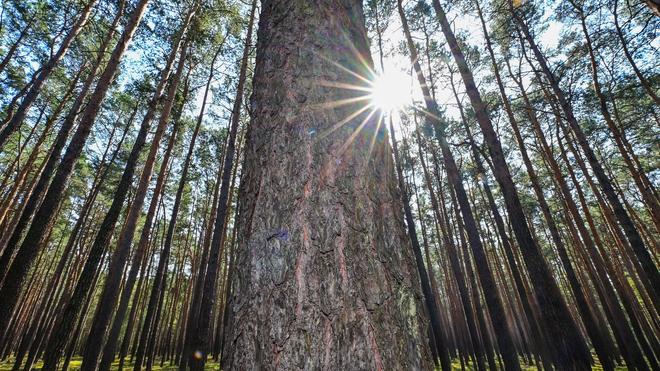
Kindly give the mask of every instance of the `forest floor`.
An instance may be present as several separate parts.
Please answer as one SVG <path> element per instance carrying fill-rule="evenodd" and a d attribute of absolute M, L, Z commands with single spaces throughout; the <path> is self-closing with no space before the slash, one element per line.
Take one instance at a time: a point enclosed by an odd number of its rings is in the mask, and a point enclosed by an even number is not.
<path fill-rule="evenodd" d="M 152 366 L 152 371 L 171 371 L 178 370 L 178 366 L 174 365 L 170 366 L 168 362 L 165 362 L 163 366 L 158 363 Z M 74 371 L 75 370 L 79 370 L 82 363 L 82 357 L 73 357 L 70 363 L 68 370 Z M 9 359 L 0 363 L 0 371 L 8 371 L 12 370 L 13 364 L 13 359 Z M 208 362 L 205 368 L 207 370 L 220 370 L 219 364 L 216 362 Z M 124 370 L 133 370 L 133 364 L 127 361 L 124 366 Z M 118 370 L 118 359 L 111 365 L 111 370 Z M 41 361 L 34 365 L 33 370 L 40 370 L 42 365 Z"/>
<path fill-rule="evenodd" d="M 477 369 L 471 363 L 466 365 L 464 369 L 462 368 L 459 360 L 455 359 L 452 363 L 452 371 L 473 371 Z M 178 366 L 170 366 L 166 363 L 162 367 L 158 364 L 154 365 L 152 369 L 154 371 L 169 371 L 178 370 Z M 82 362 L 82 357 L 75 357 L 70 361 L 69 370 L 79 370 Z M 0 371 L 8 371 L 12 370 L 13 360 L 9 359 L 3 362 L 0 362 Z M 536 367 L 532 365 L 527 365 L 523 362 L 521 362 L 521 367 L 523 371 L 537 371 Z M 210 370 L 220 370 L 219 364 L 216 362 L 209 362 L 205 369 Z M 591 369 L 594 371 L 602 371 L 602 367 L 598 363 Z M 124 367 L 125 370 L 130 370 L 134 367 L 132 363 L 126 363 Z M 39 362 L 32 368 L 35 370 L 41 370 L 41 362 Z M 117 370 L 118 361 L 115 361 L 112 366 L 111 370 Z M 628 370 L 627 367 L 617 367 L 616 371 L 624 371 Z"/>
<path fill-rule="evenodd" d="M 461 365 L 460 360 L 456 359 L 452 359 L 452 371 L 476 371 L 478 367 L 471 362 L 467 363 L 463 369 Z M 539 369 L 534 365 L 528 365 L 525 361 L 521 359 L 520 365 L 522 371 L 536 371 Z M 595 365 L 592 367 L 592 371 L 602 371 L 603 369 L 595 356 L 594 358 L 596 361 Z M 617 371 L 626 371 L 629 369 L 624 366 L 620 366 L 615 369 Z M 438 367 L 437 371 L 441 370 Z"/>

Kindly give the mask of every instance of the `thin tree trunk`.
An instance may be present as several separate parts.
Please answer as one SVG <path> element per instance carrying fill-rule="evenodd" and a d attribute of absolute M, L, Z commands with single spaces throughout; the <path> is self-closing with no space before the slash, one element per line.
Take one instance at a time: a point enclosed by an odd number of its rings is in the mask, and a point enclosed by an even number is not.
<path fill-rule="evenodd" d="M 508 66 L 509 72 L 521 90 L 522 96 L 526 106 L 527 115 L 534 128 L 537 139 L 545 155 L 544 158 L 562 195 L 566 207 L 570 213 L 571 219 L 575 221 L 575 225 L 580 232 L 584 246 L 589 252 L 597 268 L 596 272 L 600 275 L 600 280 L 596 278 L 590 270 L 597 292 L 604 306 L 619 346 L 624 352 L 627 362 L 631 365 L 639 365 L 641 354 L 634 342 L 632 333 L 622 324 L 620 319 L 625 317 L 615 300 L 616 296 L 609 283 L 610 279 L 604 275 L 606 268 L 600 263 L 600 257 L 595 250 L 594 242 L 586 229 L 585 224 L 579 212 L 560 168 L 552 155 L 550 148 L 542 132 L 541 127 L 534 113 L 533 109 L 525 91 L 520 76 L 516 79 Z M 601 283 L 605 292 L 599 291 Z M 589 212 L 585 207 L 584 212 Z M 569 166 L 569 174 L 571 170 Z"/>
<path fill-rule="evenodd" d="M 466 88 L 466 92 L 475 111 L 475 115 L 485 139 L 493 164 L 494 175 L 502 191 L 513 230 L 535 288 L 536 299 L 546 319 L 546 329 L 550 338 L 555 340 L 549 344 L 552 348 L 556 366 L 561 368 L 590 369 L 591 358 L 587 345 L 579 335 L 576 325 L 569 313 L 560 291 L 534 238 L 529 229 L 522 206 L 504 156 L 501 145 L 488 114 L 487 108 L 481 98 L 472 74 L 439 1 L 433 0 L 433 5 L 443 33 L 448 43 Z"/>
<path fill-rule="evenodd" d="M 615 28 L 617 36 L 620 42 L 625 56 L 628 61 L 633 69 L 634 73 L 639 80 L 642 86 L 645 91 L 652 99 L 656 104 L 656 105 L 660 105 L 660 97 L 656 93 L 652 85 L 644 76 L 637 65 L 629 49 L 619 22 L 618 15 L 618 2 L 619 1 L 615 0 L 613 4 L 612 14 L 613 14 Z"/>
<path fill-rule="evenodd" d="M 31 336 L 33 338 L 28 345 L 29 348 L 36 338 L 37 347 L 31 348 L 26 365 L 26 368 L 31 365 L 36 355 L 36 348 L 38 348 L 42 338 L 43 329 L 49 320 L 49 315 L 57 296 L 57 288 L 61 283 L 67 263 L 71 264 L 70 257 L 73 252 L 77 239 L 83 226 L 88 219 L 92 207 L 101 188 L 100 186 L 103 182 L 120 149 L 127 132 L 130 125 L 127 125 L 117 146 L 106 163 L 106 158 L 109 152 L 114 137 L 115 127 L 112 132 L 108 140 L 108 144 L 101 158 L 99 170 L 94 178 L 89 194 L 86 198 L 81 211 L 69 235 L 58 264 L 48 285 L 48 291 L 45 297 L 43 304 L 38 311 L 40 315 L 35 331 L 40 330 Z M 16 363 L 19 363 L 22 356 L 16 354 Z"/>
<path fill-rule="evenodd" d="M 89 0 L 80 13 L 76 21 L 63 40 L 58 49 L 39 70 L 30 88 L 27 92 L 16 111 L 6 118 L 0 131 L 0 147 L 1 149 L 11 134 L 17 130 L 27 115 L 28 111 L 39 95 L 42 87 L 61 59 L 67 52 L 70 46 L 87 22 L 93 8 L 98 0 Z"/>
<path fill-rule="evenodd" d="M 582 286 L 578 280 L 574 269 L 567 253 L 566 247 L 560 235 L 559 229 L 554 220 L 549 206 L 535 170 L 530 158 L 516 118 L 515 117 L 505 90 L 491 44 L 490 40 L 479 4 L 477 2 L 477 10 L 482 26 L 493 69 L 504 106 L 506 112 L 515 137 L 535 194 L 547 225 L 554 244 L 558 252 L 572 292 L 577 303 L 579 312 L 597 354 L 605 370 L 614 370 L 614 364 L 610 358 L 611 348 L 608 334 L 600 331 L 584 296 Z"/>
<path fill-rule="evenodd" d="M 191 286 L 192 292 L 187 317 L 181 317 L 186 322 L 185 326 L 183 342 L 181 353 L 187 355 L 190 351 L 192 336 L 190 329 L 196 328 L 196 322 L 198 315 L 199 302 L 201 301 L 201 292 L 205 271 L 212 232 L 212 218 L 215 214 L 218 200 L 219 184 L 221 177 L 221 171 L 219 168 L 217 180 L 214 188 L 212 205 L 204 235 L 204 240 L 201 249 L 201 254 L 197 269 L 197 273 L 191 281 Z M 216 51 L 211 62 L 210 69 L 199 114 L 197 118 L 196 131 L 200 127 L 203 121 L 211 84 L 215 74 L 215 64 L 224 46 L 226 35 Z M 187 359 L 178 355 L 180 367 L 184 369 Z"/>
<path fill-rule="evenodd" d="M 187 53 L 187 45 L 181 49 L 179 64 L 168 89 L 165 103 L 154 136 L 151 140 L 150 149 L 141 174 L 134 201 L 129 211 L 126 222 L 118 241 L 118 247 L 113 253 L 100 300 L 88 338 L 83 360 L 82 371 L 95 370 L 103 347 L 104 334 L 112 318 L 112 313 L 116 303 L 123 271 L 129 256 L 129 252 L 138 218 L 141 212 L 151 178 L 157 154 L 174 102 L 178 86 L 183 70 Z M 131 186 L 141 151 L 144 147 L 159 98 L 175 56 L 179 50 L 179 46 L 186 33 L 190 20 L 196 11 L 190 10 L 181 28 L 181 34 L 173 46 L 166 64 L 166 69 L 154 95 L 148 112 L 143 120 L 139 133 L 125 167 L 120 183 L 116 190 L 112 205 L 119 207 L 113 214 L 112 207 L 103 223 L 109 226 L 108 231 L 112 231 L 128 191 Z M 110 241 L 111 232 L 104 237 L 99 233 L 102 239 L 100 245 L 101 249 L 105 250 Z M 174 138 L 176 130 L 171 134 Z"/>
<path fill-rule="evenodd" d="M 6 299 L 0 305 L 0 328 L 4 327 L 6 319 L 16 303 L 16 297 L 26 274 L 35 256 L 43 247 L 43 233 L 50 230 L 55 218 L 56 205 L 60 204 L 61 197 L 66 188 L 74 166 L 81 153 L 94 121 L 100 109 L 101 104 L 115 76 L 122 57 L 140 22 L 150 0 L 141 0 L 133 12 L 123 33 L 110 58 L 108 65 L 100 78 L 87 106 L 82 114 L 79 126 L 71 142 L 55 176 L 24 240 L 3 282 L 0 291 L 0 296 Z M 49 353 L 56 347 L 53 343 L 53 348 L 48 347 L 47 357 L 44 366 L 45 370 L 54 369 L 61 350 L 55 353 Z M 55 343 L 60 343 L 63 339 L 57 339 L 53 337 Z"/>
<path fill-rule="evenodd" d="M 115 33 L 114 27 L 118 24 L 124 9 L 120 8 L 109 31 L 102 42 L 96 59 L 90 71 L 78 96 L 72 105 L 62 124 L 43 167 L 36 183 L 22 209 L 17 215 L 18 219 L 0 240 L 0 250 L 4 250 L 0 262 L 0 286 L 10 267 L 11 258 L 19 247 L 24 232 L 27 227 L 34 212 L 38 209 L 44 195 L 47 191 L 50 183 L 51 177 L 56 169 L 61 153 L 65 146 L 70 132 L 87 95 L 93 84 L 96 74 L 104 59 L 105 51 L 109 45 Z M 88 126 L 94 117 L 90 114 Z M 103 92 L 97 99 L 102 99 Z M 108 84 L 113 79 L 111 75 Z"/>
<path fill-rule="evenodd" d="M 611 115 L 598 77 L 598 66 L 590 35 L 587 28 L 586 17 L 581 8 L 572 0 L 570 1 L 578 14 L 582 31 L 584 35 L 590 61 L 592 76 L 594 90 L 599 102 L 599 107 L 605 121 L 612 134 L 616 145 L 645 203 L 648 208 L 657 231 L 660 231 L 660 206 L 654 192 L 653 186 L 640 169 L 636 168 L 624 144 L 623 131 L 619 129 Z M 660 104 L 660 101 L 656 102 Z"/>
<path fill-rule="evenodd" d="M 640 262 L 657 297 L 660 290 L 660 272 L 656 266 L 650 253 L 633 222 L 618 197 L 612 185 L 595 153 L 591 147 L 583 130 L 575 117 L 571 106 L 559 84 L 554 74 L 551 70 L 525 22 L 509 3 L 512 15 L 527 42 L 530 46 L 535 57 L 553 92 L 556 97 L 569 125 L 586 157 L 597 179 L 619 222 L 637 258 Z"/>
<path fill-rule="evenodd" d="M 165 286 L 160 282 L 163 282 L 169 253 L 169 249 L 164 248 L 159 259 L 159 263 L 149 299 L 146 315 L 143 325 L 142 331 L 134 365 L 136 370 L 140 369 L 145 356 L 146 347 L 149 336 L 155 310 L 159 302 L 159 292 Z M 177 87 L 181 78 L 186 60 L 188 45 L 188 39 L 181 50 L 181 54 L 174 80 L 171 84 L 168 91 L 167 96 L 166 106 L 162 114 L 158 126 L 161 137 L 169 118 L 163 116 L 164 114 L 168 117 L 176 98 Z M 140 197 L 144 200 L 158 150 L 158 145 L 154 146 L 152 140 L 152 145 L 142 176 L 140 183 L 144 187 L 140 189 Z M 180 125 L 180 121 L 184 103 L 181 104 L 177 112 L 171 140 L 173 140 Z M 183 98 L 182 102 L 186 101 L 189 90 L 186 76 L 185 88 L 181 94 Z M 132 221 L 137 222 L 137 218 L 141 212 L 141 208 L 134 209 L 135 217 Z M 126 246 L 127 251 L 122 259 L 124 265 L 128 255 L 129 242 Z M 194 14 L 195 10 L 191 9 L 190 14 Z M 132 239 L 132 232 L 127 238 Z M 118 276 L 118 281 L 122 278 Z"/>
<path fill-rule="evenodd" d="M 215 304 L 216 280 L 219 262 L 219 258 L 222 254 L 222 239 L 224 235 L 225 220 L 228 214 L 228 203 L 232 170 L 234 161 L 237 133 L 240 120 L 243 97 L 247 75 L 247 70 L 252 42 L 253 27 L 257 4 L 256 0 L 253 0 L 251 8 L 246 37 L 242 57 L 236 93 L 232 110 L 231 119 L 222 173 L 218 204 L 214 224 L 214 231 L 209 251 L 209 256 L 205 273 L 205 277 L 200 304 L 200 310 L 196 328 L 192 341 L 192 349 L 196 349 L 200 354 L 190 354 L 184 357 L 182 361 L 187 362 L 191 370 L 203 370 L 210 347 L 212 336 L 211 320 L 212 310 Z"/>
<path fill-rule="evenodd" d="M 449 181 L 456 194 L 457 200 L 465 223 L 465 227 L 476 264 L 479 278 L 484 289 L 485 298 L 497 333 L 498 341 L 506 366 L 507 370 L 519 370 L 520 368 L 511 335 L 506 325 L 504 308 L 495 288 L 495 283 L 492 272 L 488 265 L 484 247 L 479 237 L 476 221 L 475 221 L 459 171 L 446 139 L 443 126 L 440 120 L 441 115 L 436 102 L 432 100 L 426 81 L 418 61 L 418 55 L 407 24 L 407 20 L 400 0 L 397 4 L 412 63 L 422 90 L 428 114 L 425 114 L 427 122 L 434 128 L 436 138 L 439 142 Z"/>
<path fill-rule="evenodd" d="M 188 315 L 184 340 L 180 356 L 179 371 L 185 371 L 188 363 L 188 357 L 192 350 L 193 333 L 197 326 L 197 322 L 199 318 L 199 310 L 205 278 L 205 274 L 208 261 L 209 251 L 213 232 L 214 220 L 217 211 L 220 186 L 223 172 L 222 166 L 218 166 L 218 169 L 215 183 L 213 187 L 214 191 L 211 210 L 207 217 L 203 240 L 201 248 L 201 253 L 192 289 L 193 290 L 190 307 Z"/>
<path fill-rule="evenodd" d="M 432 186 L 432 182 L 421 148 L 421 137 L 417 123 L 415 130 L 418 143 L 418 153 L 423 170 L 425 180 L 429 193 L 433 210 L 438 221 L 436 228 L 440 227 L 444 231 L 437 230 L 438 237 L 442 236 L 442 240 L 443 244 L 447 250 L 451 268 L 459 290 L 459 296 L 465 313 L 468 330 L 473 349 L 477 352 L 481 352 L 481 344 L 479 343 L 478 324 L 472 304 L 470 302 L 470 297 L 460 263 L 458 259 L 459 254 L 453 240 L 453 235 L 446 224 L 441 222 L 440 209 L 438 201 Z M 488 358 L 489 367 L 491 371 L 496 368 L 491 349 L 486 348 L 485 352 Z M 477 362 L 481 362 L 479 353 L 476 353 Z M 483 369 L 483 365 L 477 366 Z"/>
<path fill-rule="evenodd" d="M 84 64 L 78 71 L 69 84 L 69 87 L 60 100 L 47 119 L 44 127 L 42 133 L 34 144 L 31 152 L 23 167 L 14 181 L 12 189 L 6 197 L 5 201 L 0 207 L 0 225 L 2 224 L 9 210 L 18 200 L 14 198 L 18 192 L 37 158 L 40 151 L 40 147 L 47 138 L 53 125 L 58 118 L 65 105 L 73 93 L 84 69 Z M 23 199 L 30 197 L 29 192 L 25 192 Z M 0 244 L 0 251 L 1 251 L 4 244 Z M 38 127 L 38 120 L 34 127 Z M 29 185 L 28 190 L 32 188 Z"/>
<path fill-rule="evenodd" d="M 6 67 L 13 57 L 18 48 L 21 44 L 22 40 L 28 35 L 30 30 L 34 23 L 37 18 L 37 12 L 35 12 L 26 23 L 19 34 L 18 38 L 12 44 L 0 63 L 0 73 L 5 70 Z M 4 11 L 4 5 L 3 8 Z"/>
<path fill-rule="evenodd" d="M 410 239 L 421 284 L 426 306 L 431 324 L 430 329 L 430 339 L 434 352 L 439 355 L 441 366 L 443 370 L 447 371 L 451 369 L 451 361 L 445 343 L 445 336 L 441 326 L 440 312 L 438 306 L 438 302 L 432 289 L 430 284 L 429 275 L 425 267 L 410 205 L 410 196 L 407 191 L 403 174 L 402 166 L 393 125 L 392 112 L 390 112 L 388 117 L 395 167 L 398 177 L 399 191 L 404 209 L 404 213 L 408 235 Z M 376 9 L 376 26 L 378 34 L 378 41 L 380 61 L 380 66 L 384 73 L 382 38 L 379 24 L 378 9 Z M 437 358 L 434 357 L 434 361 L 437 367 Z M 383 116 L 378 120 L 384 120 Z M 478 358 L 481 362 L 484 358 Z"/>
<path fill-rule="evenodd" d="M 440 318 L 439 311 L 434 294 L 431 288 L 428 274 L 425 267 L 412 213 L 409 202 L 410 198 L 406 189 L 401 162 L 398 151 L 398 146 L 396 140 L 396 136 L 391 117 L 390 119 L 390 132 L 394 157 L 395 166 L 398 176 L 399 185 L 402 202 L 404 209 L 404 214 L 407 227 L 408 237 L 410 238 L 413 251 L 425 301 L 428 312 L 430 318 L 433 341 L 437 344 L 437 351 L 440 352 L 440 360 L 443 371 L 451 371 L 451 362 L 444 341 L 444 334 L 440 326 Z M 483 363 L 481 363 L 482 368 L 483 370 Z"/>

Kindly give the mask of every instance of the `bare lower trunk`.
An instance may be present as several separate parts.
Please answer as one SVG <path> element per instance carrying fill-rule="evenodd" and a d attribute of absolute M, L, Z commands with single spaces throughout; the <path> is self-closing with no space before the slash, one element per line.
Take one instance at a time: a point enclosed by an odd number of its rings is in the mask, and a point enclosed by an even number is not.
<path fill-rule="evenodd" d="M 185 46 L 182 51 L 177 72 L 169 88 L 167 99 L 161 115 L 157 129 L 151 141 L 150 150 L 141 174 L 134 201 L 131 206 L 127 218 L 126 225 L 123 229 L 118 240 L 118 246 L 112 256 L 108 274 L 105 281 L 99 305 L 96 312 L 85 351 L 82 370 L 94 370 L 103 345 L 103 335 L 111 319 L 112 310 L 116 303 L 123 270 L 127 261 L 138 217 L 140 215 L 154 166 L 158 149 L 165 130 L 165 126 L 168 121 L 185 61 Z M 150 103 L 149 110 L 143 121 L 139 132 L 124 170 L 121 181 L 115 192 L 113 203 L 121 208 L 129 191 L 141 152 L 146 142 L 152 119 L 155 114 L 156 106 L 170 71 L 170 67 L 178 51 L 183 36 L 194 12 L 190 11 L 183 24 L 180 37 L 174 43 L 166 64 L 166 68 Z M 106 221 L 114 226 L 117 220 L 118 212 L 113 215 L 111 209 L 106 216 Z M 101 242 L 103 250 L 107 248 L 109 238 Z"/>

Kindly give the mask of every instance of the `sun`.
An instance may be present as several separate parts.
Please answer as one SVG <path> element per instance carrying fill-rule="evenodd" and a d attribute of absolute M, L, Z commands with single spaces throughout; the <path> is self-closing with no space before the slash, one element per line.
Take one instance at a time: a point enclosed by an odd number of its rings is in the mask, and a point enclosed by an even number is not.
<path fill-rule="evenodd" d="M 411 91 L 408 76 L 400 72 L 389 72 L 377 76 L 371 84 L 369 97 L 373 106 L 384 112 L 390 112 L 400 110 L 412 101 Z"/>

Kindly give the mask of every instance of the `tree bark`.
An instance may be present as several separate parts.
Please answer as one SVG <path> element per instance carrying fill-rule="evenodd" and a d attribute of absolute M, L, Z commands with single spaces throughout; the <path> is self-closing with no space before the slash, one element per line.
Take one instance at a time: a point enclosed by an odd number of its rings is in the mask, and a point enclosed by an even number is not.
<path fill-rule="evenodd" d="M 372 67 L 360 0 L 296 2 L 271 0 L 263 1 L 252 102 L 252 120 L 247 137 L 243 184 L 240 189 L 238 246 L 232 303 L 226 367 L 232 369 L 324 368 L 329 369 L 428 369 L 432 367 L 427 342 L 422 339 L 426 327 L 413 260 L 404 231 L 402 209 L 397 193 L 390 151 L 384 127 L 378 127 L 373 113 L 367 113 L 366 102 L 333 106 L 334 102 L 367 97 L 353 91 L 324 85 L 346 83 L 367 85 L 353 74 L 367 74 L 362 62 Z"/>

